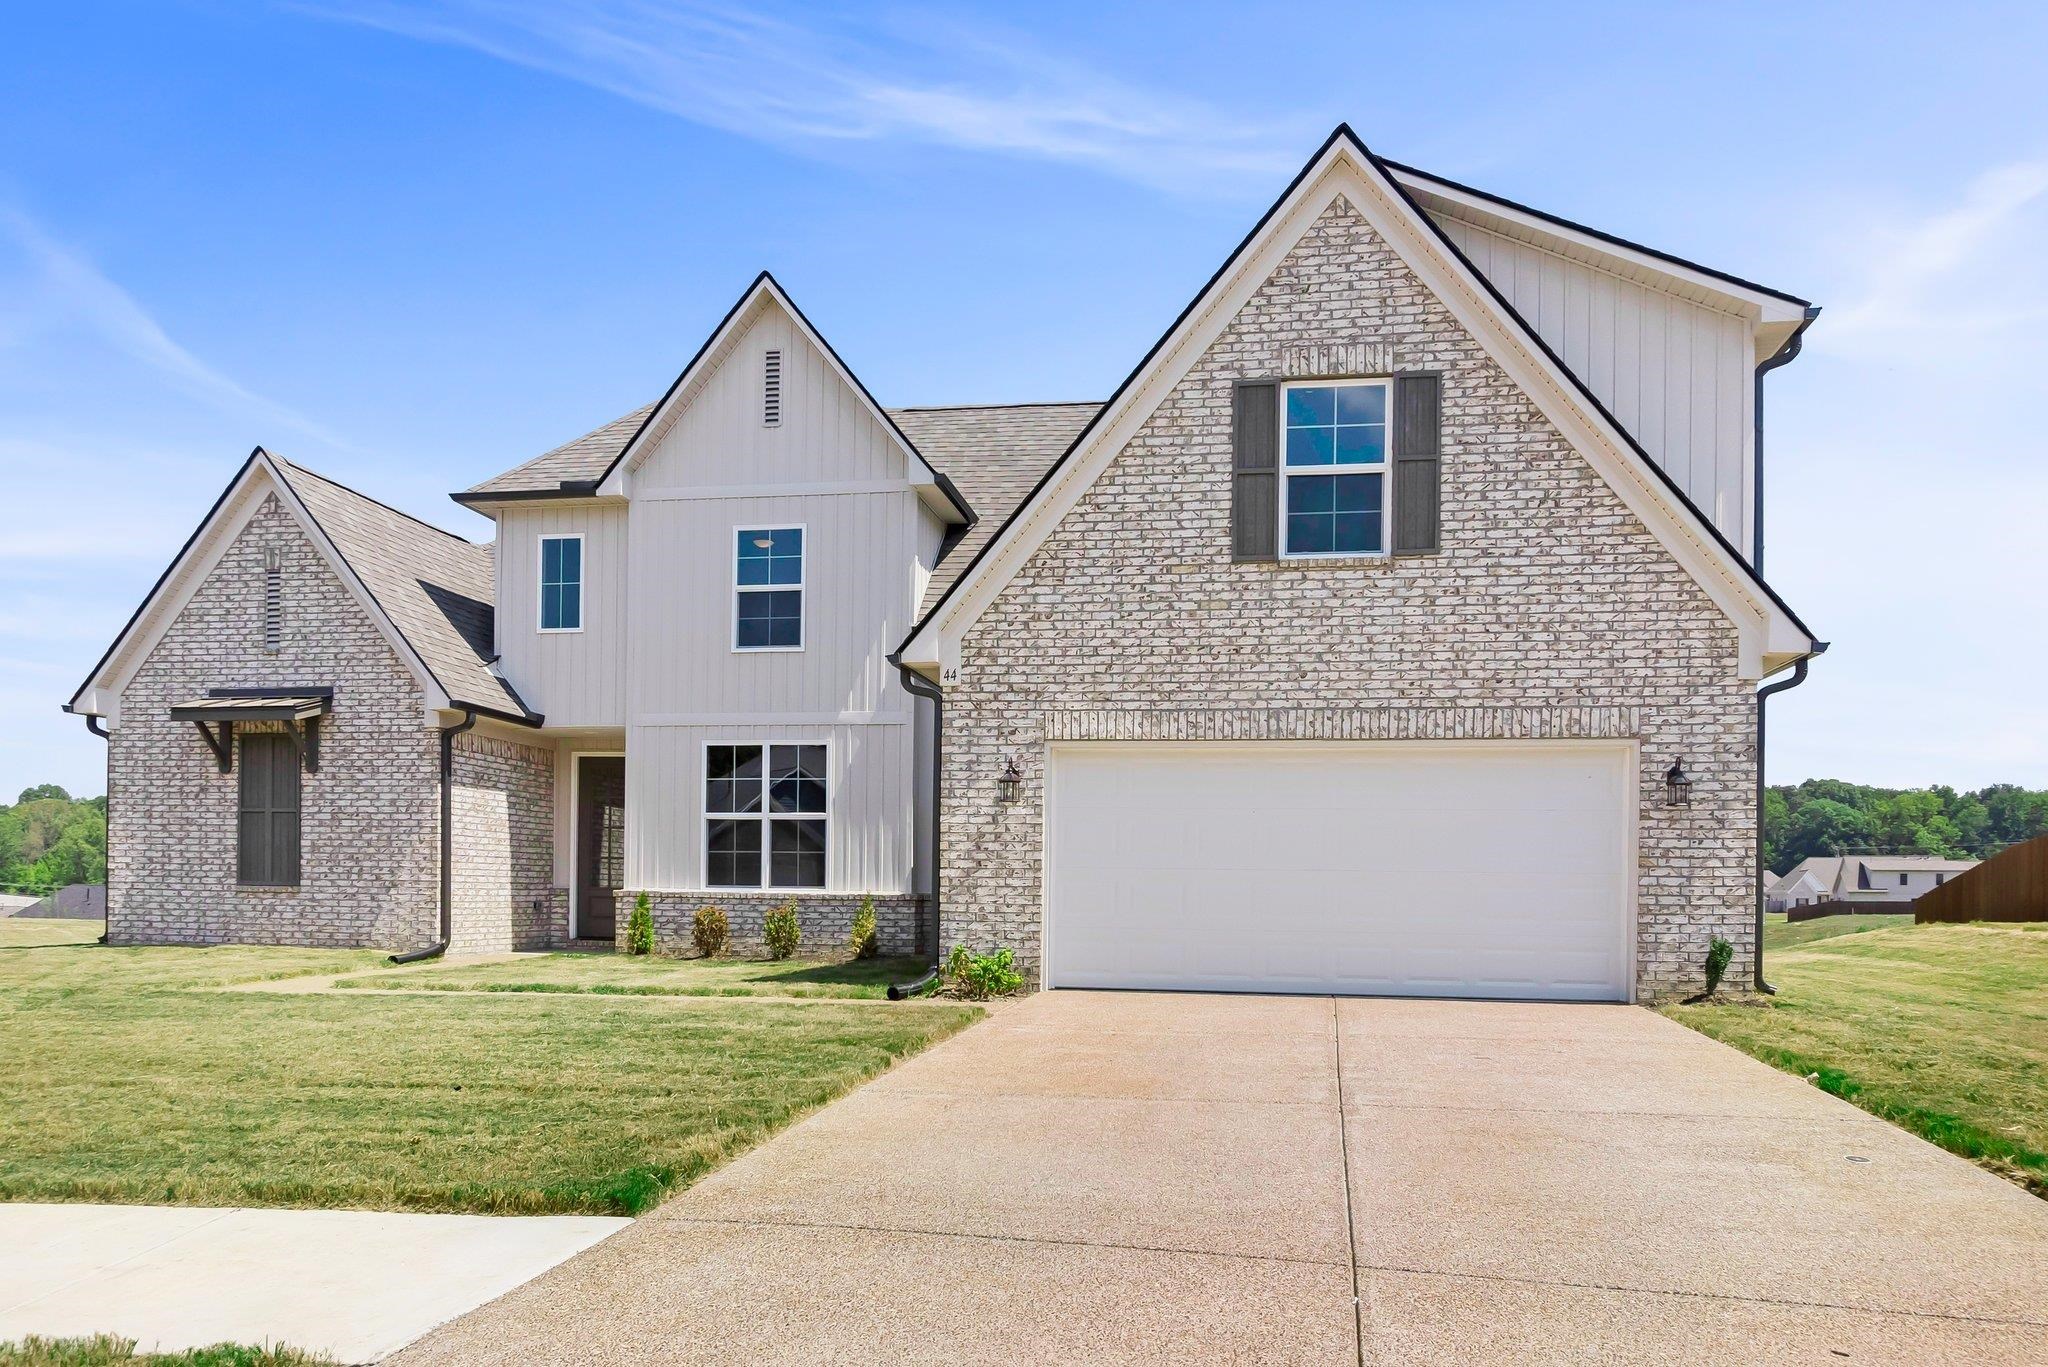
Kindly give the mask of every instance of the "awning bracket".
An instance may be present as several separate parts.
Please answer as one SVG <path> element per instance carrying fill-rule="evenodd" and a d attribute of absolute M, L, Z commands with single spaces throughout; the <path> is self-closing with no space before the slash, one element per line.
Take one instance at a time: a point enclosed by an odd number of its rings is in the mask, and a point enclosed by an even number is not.
<path fill-rule="evenodd" d="M 219 772 L 225 774 L 232 772 L 233 746 L 233 720 L 225 720 L 219 723 L 219 735 L 217 739 L 212 728 L 202 721 L 194 720 L 193 725 L 214 755 Z"/>

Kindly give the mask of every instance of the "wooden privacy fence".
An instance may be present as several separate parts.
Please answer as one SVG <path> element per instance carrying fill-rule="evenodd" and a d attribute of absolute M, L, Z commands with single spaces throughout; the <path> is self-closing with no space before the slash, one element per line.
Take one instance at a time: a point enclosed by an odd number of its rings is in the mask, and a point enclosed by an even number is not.
<path fill-rule="evenodd" d="M 1952 923 L 1975 921 L 2048 921 L 2048 834 L 2018 844 L 1920 896 L 1914 904 L 1916 922 Z"/>

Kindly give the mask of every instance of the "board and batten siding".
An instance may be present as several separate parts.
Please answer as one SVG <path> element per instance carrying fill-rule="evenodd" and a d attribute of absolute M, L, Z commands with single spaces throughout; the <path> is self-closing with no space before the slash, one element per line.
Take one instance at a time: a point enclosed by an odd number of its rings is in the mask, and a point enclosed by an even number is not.
<path fill-rule="evenodd" d="M 1720 531 L 1739 548 L 1750 546 L 1753 442 L 1754 328 L 1746 318 L 1678 297 L 1453 217 L 1437 216 L 1437 223 Z"/>
<path fill-rule="evenodd" d="M 629 669 L 625 693 L 629 887 L 659 891 L 703 890 L 704 748 L 711 744 L 825 741 L 830 751 L 828 891 L 898 893 L 914 889 L 920 804 L 914 701 L 886 656 L 908 631 L 937 547 L 938 521 L 919 499 L 896 439 L 779 307 L 764 301 L 665 427 L 649 432 L 647 454 L 628 473 L 627 575 L 641 590 L 628 603 Z M 794 651 L 734 651 L 737 528 L 804 528 L 803 647 Z M 764 421 L 765 354 L 781 351 L 779 420 Z"/>
<path fill-rule="evenodd" d="M 621 726 L 626 721 L 627 617 L 626 583 L 628 518 L 626 505 L 585 502 L 512 506 L 498 514 L 496 644 L 505 674 L 529 706 L 545 716 L 548 727 Z M 540 537 L 561 534 L 583 535 L 583 629 L 578 632 L 539 632 L 537 594 Z"/>
<path fill-rule="evenodd" d="M 827 892 L 911 892 L 915 854 L 914 738 L 907 698 L 902 718 L 896 724 L 814 725 L 787 723 L 693 726 L 636 726 L 629 728 L 627 746 L 628 886 L 639 891 L 704 891 L 704 748 L 712 744 L 826 743 L 828 750 Z"/>

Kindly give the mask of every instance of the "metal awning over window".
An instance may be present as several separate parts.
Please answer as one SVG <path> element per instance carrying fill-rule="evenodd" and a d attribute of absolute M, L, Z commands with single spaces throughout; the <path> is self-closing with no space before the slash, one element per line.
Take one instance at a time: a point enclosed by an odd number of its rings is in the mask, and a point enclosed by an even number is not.
<path fill-rule="evenodd" d="M 275 688 L 224 688 L 210 690 L 205 696 L 174 704 L 169 711 L 173 721 L 191 721 L 213 754 L 220 772 L 232 772 L 234 751 L 233 728 L 237 722 L 280 722 L 296 747 L 307 772 L 318 772 L 320 720 L 332 710 L 333 688 L 304 686 Z"/>

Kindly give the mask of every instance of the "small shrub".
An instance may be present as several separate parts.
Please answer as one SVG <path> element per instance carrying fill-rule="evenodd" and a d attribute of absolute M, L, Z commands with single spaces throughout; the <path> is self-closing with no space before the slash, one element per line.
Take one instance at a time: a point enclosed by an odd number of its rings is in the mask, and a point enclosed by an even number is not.
<path fill-rule="evenodd" d="M 957 945 L 946 960 L 945 973 L 957 993 L 968 1000 L 984 1000 L 1013 993 L 1023 985 L 1023 975 L 1015 969 L 1013 950 L 1005 948 L 988 955 L 976 955 Z"/>
<path fill-rule="evenodd" d="M 770 958 L 783 961 L 793 956 L 801 944 L 801 929 L 798 917 L 797 903 L 792 899 L 770 910 L 763 919 L 763 936 Z"/>
<path fill-rule="evenodd" d="M 729 922 L 725 912 L 716 906 L 703 906 L 694 913 L 691 936 L 693 945 L 700 956 L 707 958 L 716 957 L 725 953 L 729 937 Z"/>
<path fill-rule="evenodd" d="M 629 918 L 626 937 L 628 952 L 633 955 L 650 955 L 654 947 L 654 930 L 649 896 L 643 892 L 637 896 Z"/>
<path fill-rule="evenodd" d="M 1711 997 L 1717 990 L 1724 975 L 1732 960 L 1734 950 L 1732 944 L 1725 938 L 1715 934 L 1711 939 L 1706 958 L 1706 987 L 1704 995 Z"/>
<path fill-rule="evenodd" d="M 879 956 L 879 944 L 875 903 L 872 896 L 864 896 L 853 916 L 849 946 L 854 959 L 869 959 Z"/>

